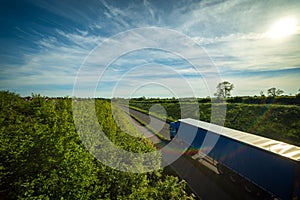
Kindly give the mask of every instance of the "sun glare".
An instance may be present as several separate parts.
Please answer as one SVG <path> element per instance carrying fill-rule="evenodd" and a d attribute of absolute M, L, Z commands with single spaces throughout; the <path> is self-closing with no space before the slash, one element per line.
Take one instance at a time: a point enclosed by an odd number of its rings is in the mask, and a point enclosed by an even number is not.
<path fill-rule="evenodd" d="M 267 36 L 270 38 L 281 38 L 286 37 L 290 35 L 295 34 L 297 30 L 297 26 L 296 21 L 294 18 L 283 18 L 275 23 L 272 27 L 267 33 Z"/>

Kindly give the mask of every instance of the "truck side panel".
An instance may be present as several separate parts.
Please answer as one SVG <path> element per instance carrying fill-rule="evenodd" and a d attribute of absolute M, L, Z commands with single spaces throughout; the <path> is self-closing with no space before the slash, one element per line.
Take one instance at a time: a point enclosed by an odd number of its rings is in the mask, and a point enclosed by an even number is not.
<path fill-rule="evenodd" d="M 263 188 L 283 199 L 291 199 L 293 191 L 293 179 L 297 163 L 291 160 L 257 148 L 223 136 L 214 133 L 208 132 L 204 129 L 198 128 L 196 136 L 191 145 L 194 148 L 199 149 L 205 153 L 209 151 L 208 156 L 216 160 L 232 170 Z M 186 133 L 184 137 L 188 137 L 189 129 L 194 131 L 195 127 L 191 125 L 181 122 L 181 130 L 185 130 Z M 219 136 L 217 143 L 207 144 L 202 146 L 205 137 L 215 137 Z M 187 138 L 182 138 L 180 139 L 184 140 Z M 191 141 L 189 137 L 187 141 Z"/>
<path fill-rule="evenodd" d="M 208 155 L 224 165 L 260 186 L 271 192 L 279 197 L 283 199 L 291 199 L 292 192 L 293 188 L 293 180 L 296 164 L 295 162 L 282 157 L 276 155 L 236 141 L 229 139 L 225 137 L 221 136 L 211 152 Z"/>

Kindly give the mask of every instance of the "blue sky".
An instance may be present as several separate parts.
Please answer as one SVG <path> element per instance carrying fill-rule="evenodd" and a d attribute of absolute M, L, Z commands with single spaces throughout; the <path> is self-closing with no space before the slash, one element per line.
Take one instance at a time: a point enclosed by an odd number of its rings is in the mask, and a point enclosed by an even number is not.
<path fill-rule="evenodd" d="M 197 96 L 202 97 L 210 96 L 214 91 L 209 91 L 208 82 L 205 77 L 205 73 L 209 73 L 204 63 L 200 74 L 195 70 L 189 60 L 199 60 L 202 55 L 197 55 L 190 49 L 183 49 L 180 38 L 176 38 L 176 34 L 169 39 L 173 42 L 172 48 L 181 51 L 185 51 L 185 55 L 189 55 L 188 60 L 173 52 L 155 48 L 133 49 L 112 60 L 109 66 L 98 65 L 102 57 L 113 54 L 112 47 L 100 55 L 92 54 L 104 43 L 119 34 L 139 28 L 156 27 L 167 30 L 153 35 L 147 33 L 138 35 L 141 45 L 149 46 L 149 41 L 164 43 L 161 38 L 167 38 L 166 33 L 171 30 L 188 37 L 201 47 L 217 69 L 220 80 L 225 80 L 235 84 L 232 96 L 245 95 L 258 95 L 262 89 L 266 93 L 268 88 L 275 87 L 284 90 L 286 94 L 296 94 L 300 88 L 299 84 L 300 66 L 300 1 L 245 1 L 241 0 L 223 1 L 107 1 L 57 1 L 6 0 L 1 2 L 0 13 L 0 23 L 1 27 L 0 36 L 0 90 L 9 90 L 25 96 L 37 93 L 47 96 L 72 96 L 74 84 L 81 69 L 91 61 L 93 78 L 83 77 L 87 82 L 93 79 L 98 83 L 81 86 L 76 94 L 80 96 L 91 96 L 86 90 L 94 91 L 96 96 L 109 97 L 117 96 L 128 97 L 140 96 L 167 97 Z M 295 23 L 293 33 L 282 37 L 273 37 L 272 27 L 280 20 L 285 18 L 292 19 Z M 132 44 L 129 40 L 121 44 L 130 48 Z M 275 31 L 287 28 L 283 26 Z"/>

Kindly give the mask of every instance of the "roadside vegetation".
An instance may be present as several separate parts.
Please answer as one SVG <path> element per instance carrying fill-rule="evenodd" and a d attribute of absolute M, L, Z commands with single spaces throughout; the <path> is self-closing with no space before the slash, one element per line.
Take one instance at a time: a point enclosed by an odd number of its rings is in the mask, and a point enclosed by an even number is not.
<path fill-rule="evenodd" d="M 68 98 L 44 98 L 36 94 L 29 98 L 23 98 L 13 93 L 2 91 L 0 97 L 0 199 L 192 199 L 193 195 L 186 192 L 186 183 L 173 176 L 166 175 L 162 170 L 149 173 L 128 173 L 115 170 L 102 164 L 87 151 L 75 129 L 72 113 L 72 100 Z M 147 152 L 155 149 L 148 141 L 139 138 L 129 137 L 119 128 L 112 116 L 111 104 L 110 100 L 96 100 L 96 113 L 101 126 L 106 135 L 121 148 L 135 152 Z M 130 123 L 123 117 L 121 126 L 130 131 L 135 132 L 134 128 L 130 127 Z M 87 120 L 86 116 L 82 116 L 82 120 Z"/>
<path fill-rule="evenodd" d="M 226 99 L 226 105 L 227 109 L 225 121 L 225 126 L 231 128 L 262 136 L 300 146 L 300 108 L 299 104 L 300 100 L 300 95 L 288 97 L 287 96 L 271 97 L 233 97 Z M 159 98 L 145 99 L 137 98 L 135 99 L 131 99 L 130 104 L 131 108 L 136 108 L 142 110 L 147 113 L 152 106 L 156 104 L 159 104 L 165 108 L 167 115 L 166 117 L 168 122 L 177 120 L 181 118 L 181 106 L 190 104 L 192 102 L 188 99 L 184 99 L 179 102 L 177 99 L 157 99 Z M 195 113 L 194 109 L 188 110 L 188 105 L 184 108 L 189 112 L 187 115 L 192 118 L 208 122 L 211 122 L 211 100 L 207 97 L 202 99 L 197 99 L 199 106 L 199 113 Z M 215 108 L 218 109 L 218 103 L 216 103 Z M 220 108 L 224 105 L 220 104 Z"/>
<path fill-rule="evenodd" d="M 177 99 L 173 97 L 168 99 L 152 98 L 147 99 L 144 97 L 130 99 L 129 104 L 130 107 L 139 111 L 153 115 L 159 118 L 164 118 L 167 122 L 176 121 L 182 117 L 181 111 L 184 110 L 185 114 L 184 115 L 195 119 L 219 124 L 218 122 L 227 127 L 262 136 L 300 146 L 300 89 L 298 90 L 298 94 L 287 96 L 288 95 L 282 96 L 284 92 L 283 90 L 273 87 L 267 90 L 267 95 L 265 95 L 263 90 L 260 92 L 260 96 L 255 96 L 231 97 L 231 92 L 235 86 L 231 83 L 227 81 L 223 81 L 216 86 L 215 98 L 185 98 Z M 158 104 L 164 108 L 166 112 L 166 116 L 160 116 L 159 113 L 151 113 L 151 108 Z M 211 119 L 212 103 L 214 104 L 214 113 L 218 114 L 213 116 L 221 119 Z M 225 122 L 222 118 L 224 113 L 223 111 L 226 107 L 226 113 Z M 199 106 L 199 110 L 194 109 L 195 104 Z M 117 100 L 122 103 L 123 98 Z"/>
<path fill-rule="evenodd" d="M 169 176 L 162 170 L 149 173 L 128 173 L 118 171 L 104 165 L 91 155 L 82 142 L 75 128 L 72 110 L 72 100 L 68 98 L 48 98 L 35 95 L 31 97 L 23 98 L 16 94 L 3 90 L 0 94 L 0 185 L 0 199 L 192 199 L 193 195 L 186 192 L 186 183 L 173 176 Z M 299 117 L 300 111 L 299 101 L 300 95 L 293 96 L 228 97 L 226 97 L 227 110 L 225 126 L 236 129 L 286 142 L 300 146 L 300 121 Z M 151 143 L 145 139 L 129 136 L 123 130 L 134 135 L 139 134 L 118 108 L 112 110 L 112 104 L 110 100 L 104 99 L 96 99 L 96 116 L 101 128 L 112 142 L 123 149 L 134 152 L 148 152 L 156 150 Z M 130 106 L 148 113 L 153 105 L 159 104 L 165 108 L 167 121 L 174 121 L 181 118 L 179 100 L 174 98 L 168 99 L 148 98 L 143 97 L 130 100 Z M 203 98 L 196 101 L 199 105 L 199 113 L 186 107 L 192 117 L 205 121 L 210 122 L 211 112 L 211 99 Z M 82 115 L 79 120 L 89 122 L 89 116 Z M 191 103 L 190 99 L 186 98 L 181 105 L 187 105 Z M 122 99 L 114 99 L 113 101 L 122 101 Z M 161 117 L 159 112 L 156 116 Z M 152 165 L 160 164 L 156 162 Z"/>

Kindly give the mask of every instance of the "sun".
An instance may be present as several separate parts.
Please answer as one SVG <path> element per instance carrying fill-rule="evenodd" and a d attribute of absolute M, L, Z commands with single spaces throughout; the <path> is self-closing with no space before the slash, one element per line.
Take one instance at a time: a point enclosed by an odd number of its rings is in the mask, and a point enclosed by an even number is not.
<path fill-rule="evenodd" d="M 275 38 L 273 39 L 280 38 L 281 38 L 289 36 L 296 33 L 297 29 L 297 27 L 296 20 L 293 18 L 283 18 L 281 19 L 275 23 L 267 33 L 267 36 L 270 38 Z"/>

